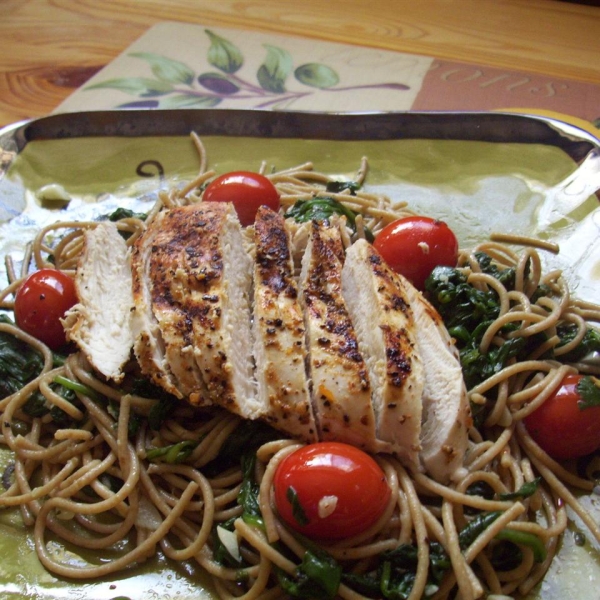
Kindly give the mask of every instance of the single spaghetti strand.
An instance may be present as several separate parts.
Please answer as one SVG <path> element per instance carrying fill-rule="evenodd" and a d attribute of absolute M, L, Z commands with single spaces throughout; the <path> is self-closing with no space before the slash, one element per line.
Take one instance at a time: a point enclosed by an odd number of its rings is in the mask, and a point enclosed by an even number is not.
<path fill-rule="evenodd" d="M 453 516 L 453 507 L 451 503 L 444 499 L 442 506 L 442 516 L 444 528 L 446 533 L 447 549 L 452 565 L 453 570 L 451 580 L 457 581 L 461 595 L 464 600 L 473 600 L 479 597 L 483 592 L 481 584 L 468 564 L 466 559 L 461 552 L 456 526 Z"/>
<path fill-rule="evenodd" d="M 503 244 L 520 245 L 527 246 L 551 252 L 555 254 L 559 253 L 560 249 L 559 245 L 555 243 L 530 237 L 505 233 L 493 232 L 490 235 L 490 239 L 495 242 L 498 242 Z"/>

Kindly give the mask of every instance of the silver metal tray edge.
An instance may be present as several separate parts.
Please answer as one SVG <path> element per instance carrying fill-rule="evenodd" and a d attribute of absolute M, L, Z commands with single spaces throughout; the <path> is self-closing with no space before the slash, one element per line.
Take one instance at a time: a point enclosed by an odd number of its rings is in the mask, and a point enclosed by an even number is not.
<path fill-rule="evenodd" d="M 192 130 L 201 135 L 342 140 L 380 140 L 403 139 L 466 140 L 504 143 L 545 144 L 559 147 L 576 162 L 580 162 L 592 149 L 600 152 L 600 139 L 589 131 L 571 123 L 550 117 L 532 114 L 505 112 L 394 112 L 324 113 L 223 109 L 179 109 L 175 110 L 139 109 L 62 113 L 16 123 L 0 128 L 0 149 L 6 152 L 19 153 L 29 141 L 99 136 L 134 137 L 188 135 Z"/>

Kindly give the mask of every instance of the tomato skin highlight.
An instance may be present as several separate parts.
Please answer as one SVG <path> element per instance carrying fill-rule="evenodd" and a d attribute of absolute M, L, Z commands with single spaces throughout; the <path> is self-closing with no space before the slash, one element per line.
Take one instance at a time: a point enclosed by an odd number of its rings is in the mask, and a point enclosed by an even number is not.
<path fill-rule="evenodd" d="M 14 311 L 16 323 L 24 331 L 48 345 L 51 349 L 56 350 L 66 343 L 65 333 L 60 320 L 65 314 L 78 300 L 73 279 L 66 274 L 58 270 L 50 268 L 43 268 L 29 275 L 21 285 L 16 293 Z"/>
<path fill-rule="evenodd" d="M 600 406 L 596 406 L 580 409 L 578 403 L 582 399 L 577 387 L 583 375 L 571 374 L 566 376 L 553 394 L 539 407 L 523 420 L 530 435 L 539 446 L 552 457 L 559 460 L 573 459 L 588 455 L 600 448 Z"/>
<path fill-rule="evenodd" d="M 278 211 L 280 207 L 280 197 L 275 187 L 268 178 L 257 173 L 246 171 L 235 171 L 221 175 L 212 181 L 203 192 L 203 201 L 210 202 L 232 202 L 243 227 L 253 225 L 258 207 L 265 205 L 273 210 Z"/>
<path fill-rule="evenodd" d="M 382 470 L 372 457 L 361 450 L 350 445 L 336 442 L 319 442 L 302 447 L 284 458 L 278 466 L 273 481 L 275 505 L 280 516 L 291 528 L 311 538 L 325 540 L 337 540 L 357 535 L 372 526 L 383 513 L 388 503 L 391 492 Z M 294 492 L 307 522 L 302 524 L 295 515 L 289 495 L 290 487 Z"/>
<path fill-rule="evenodd" d="M 458 257 L 458 242 L 454 232 L 443 222 L 426 216 L 412 216 L 399 219 L 387 225 L 376 237 L 373 245 L 390 267 L 407 278 L 420 290 L 424 290 L 426 280 L 436 266 L 456 266 Z"/>

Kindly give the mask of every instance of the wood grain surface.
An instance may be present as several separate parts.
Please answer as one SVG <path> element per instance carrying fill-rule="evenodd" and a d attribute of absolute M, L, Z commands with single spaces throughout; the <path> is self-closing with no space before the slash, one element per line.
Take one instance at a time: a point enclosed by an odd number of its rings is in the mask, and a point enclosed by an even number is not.
<path fill-rule="evenodd" d="M 0 125 L 46 114 L 51 111 L 76 88 L 118 55 L 154 23 L 167 20 L 279 33 L 380 48 L 537 73 L 600 84 L 600 8 L 554 0 L 180 0 L 0 0 Z"/>

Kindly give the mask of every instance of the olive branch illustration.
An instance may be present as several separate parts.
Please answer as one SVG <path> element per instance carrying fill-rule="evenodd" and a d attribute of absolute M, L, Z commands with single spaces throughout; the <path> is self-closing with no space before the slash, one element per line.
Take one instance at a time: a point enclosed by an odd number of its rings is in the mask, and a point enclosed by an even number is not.
<path fill-rule="evenodd" d="M 114 89 L 137 97 L 137 100 L 118 105 L 117 108 L 208 108 L 216 106 L 226 99 L 242 100 L 254 99 L 258 100 L 257 108 L 286 108 L 299 99 L 313 94 L 317 91 L 340 92 L 369 88 L 390 89 L 401 91 L 408 90 L 409 86 L 402 83 L 388 83 L 340 86 L 340 78 L 335 70 L 324 64 L 313 62 L 302 64 L 294 68 L 293 58 L 286 49 L 264 43 L 266 55 L 256 74 L 256 83 L 244 79 L 238 74 L 244 63 L 244 57 L 239 48 L 230 41 L 206 29 L 210 44 L 207 55 L 208 63 L 217 70 L 198 73 L 185 63 L 159 54 L 148 52 L 135 52 L 128 55 L 148 62 L 154 77 L 129 77 L 112 79 L 87 86 L 84 90 L 101 89 Z M 293 79 L 307 88 L 300 91 L 289 90 L 286 85 L 293 74 Z"/>

